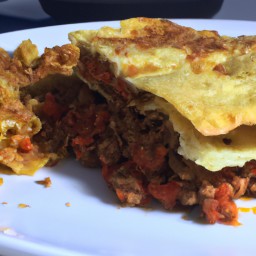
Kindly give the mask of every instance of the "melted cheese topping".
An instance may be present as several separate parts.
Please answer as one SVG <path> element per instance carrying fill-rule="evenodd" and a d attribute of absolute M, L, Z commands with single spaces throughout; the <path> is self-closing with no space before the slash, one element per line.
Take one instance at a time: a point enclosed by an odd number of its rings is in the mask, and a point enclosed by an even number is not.
<path fill-rule="evenodd" d="M 237 166 L 241 167 L 248 161 L 255 159 L 256 153 L 256 126 L 240 126 L 226 135 L 212 136 L 204 136 L 195 129 L 191 122 L 182 116 L 176 109 L 163 99 L 155 97 L 154 102 L 157 108 L 169 115 L 170 120 L 173 124 L 174 130 L 180 134 L 179 140 L 180 144 L 177 152 L 186 159 L 194 161 L 195 163 L 204 167 L 210 171 L 218 171 L 227 166 L 233 167 Z"/>
<path fill-rule="evenodd" d="M 58 74 L 67 75 L 73 75 L 73 66 L 76 66 L 80 55 L 80 51 L 76 46 L 69 44 L 61 46 L 56 46 L 52 48 L 45 48 L 43 56 L 38 56 L 38 51 L 36 46 L 29 40 L 24 40 L 15 51 L 12 59 L 4 49 L 0 48 L 0 171 L 11 171 L 17 174 L 33 175 L 35 171 L 44 166 L 48 161 L 50 156 L 40 152 L 36 145 L 31 146 L 27 153 L 19 144 L 21 140 L 26 138 L 30 139 L 41 130 L 41 123 L 38 117 L 32 112 L 30 107 L 23 104 L 20 99 L 20 88 L 31 85 L 36 86 L 35 83 L 50 75 Z"/>
<path fill-rule="evenodd" d="M 136 18 L 127 20 L 121 22 L 121 29 L 115 29 L 106 27 L 96 31 L 79 31 L 70 33 L 69 38 L 75 44 L 80 47 L 82 55 L 84 51 L 99 55 L 102 60 L 110 62 L 115 75 L 123 77 L 137 88 L 151 93 L 157 96 L 154 103 L 156 108 L 168 114 L 175 130 L 180 134 L 180 146 L 177 152 L 185 158 L 193 161 L 211 171 L 217 171 L 228 166 L 242 166 L 248 161 L 255 158 L 256 152 L 256 36 L 246 36 L 235 38 L 219 36 L 217 32 L 211 31 L 197 31 L 190 28 L 180 26 L 169 21 L 158 19 Z"/>
<path fill-rule="evenodd" d="M 163 98 L 174 106 L 185 118 L 189 120 L 200 133 L 207 136 L 225 134 L 241 125 L 256 125 L 256 36 L 247 36 L 235 38 L 218 36 L 217 32 L 209 31 L 197 31 L 187 27 L 183 27 L 166 20 L 141 18 L 136 18 L 122 21 L 120 30 L 106 27 L 96 31 L 80 31 L 74 32 L 69 35 L 72 42 L 84 50 L 99 54 L 102 59 L 111 62 L 115 75 L 124 77 L 136 87 Z"/>

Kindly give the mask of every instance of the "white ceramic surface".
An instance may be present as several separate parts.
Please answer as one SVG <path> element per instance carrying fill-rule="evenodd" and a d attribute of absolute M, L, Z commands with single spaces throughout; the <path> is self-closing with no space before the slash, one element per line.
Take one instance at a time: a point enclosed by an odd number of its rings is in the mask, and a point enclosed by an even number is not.
<path fill-rule="evenodd" d="M 99 170 L 91 170 L 83 168 L 75 160 L 66 160 L 52 168 L 44 168 L 36 173 L 35 177 L 1 175 L 4 179 L 4 185 L 0 187 L 0 240 L 0 254 L 9 256 L 22 255 L 72 256 L 81 255 L 116 255 L 120 256 L 141 255 L 194 255 L 198 256 L 225 255 L 237 256 L 244 255 L 254 255 L 255 241 L 256 214 L 251 213 L 240 213 L 239 221 L 243 224 L 237 227 L 221 225 L 209 225 L 201 224 L 196 221 L 182 219 L 183 213 L 173 213 L 165 211 L 156 206 L 149 210 L 145 210 L 137 208 L 120 208 L 114 194 L 109 190 L 101 177 Z M 118 26 L 118 22 L 111 22 L 105 23 L 94 23 L 67 25 L 20 31 L 0 35 L 0 46 L 11 52 L 23 40 L 29 38 L 39 46 L 41 52 L 45 46 L 50 47 L 68 42 L 67 33 L 74 30 L 99 28 L 104 25 Z M 256 22 L 225 21 L 215 20 L 175 20 L 181 24 L 191 26 L 198 29 L 213 29 L 227 35 L 256 34 Z M 43 179 L 48 176 L 52 179 L 52 187 L 46 188 L 34 182 Z M 251 207 L 256 206 L 256 200 L 236 202 L 241 206 Z M 30 208 L 21 209 L 16 206 L 20 203 L 30 204 Z M 65 206 L 65 202 L 71 202 L 71 207 Z M 1 202 L 9 202 L 2 206 Z M 9 228 L 8 232 L 3 228 Z"/>

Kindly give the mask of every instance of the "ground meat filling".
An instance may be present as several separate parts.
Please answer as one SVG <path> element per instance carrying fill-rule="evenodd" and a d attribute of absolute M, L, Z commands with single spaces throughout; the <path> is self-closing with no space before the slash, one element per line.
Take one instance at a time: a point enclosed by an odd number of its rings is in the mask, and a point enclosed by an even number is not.
<path fill-rule="evenodd" d="M 209 223 L 221 222 L 231 224 L 236 221 L 238 213 L 237 207 L 232 200 L 245 194 L 256 195 L 256 161 L 250 161 L 242 168 L 227 167 L 217 172 L 211 172 L 177 154 L 177 149 L 179 145 L 179 135 L 174 131 L 168 116 L 156 110 L 139 111 L 136 103 L 147 104 L 154 96 L 149 93 L 135 90 L 122 79 L 114 76 L 108 63 L 88 54 L 84 53 L 78 66 L 78 74 L 89 83 L 90 90 L 83 84 L 74 85 L 69 93 L 72 97 L 63 96 L 59 88 L 63 88 L 63 92 L 67 91 L 66 87 L 51 88 L 50 94 L 45 93 L 43 99 L 38 99 L 41 104 L 39 115 L 41 120 L 47 119 L 43 124 L 43 129 L 37 138 L 40 145 L 46 147 L 47 152 L 56 150 L 56 146 L 63 155 L 67 155 L 71 150 L 83 165 L 93 167 L 102 166 L 102 174 L 109 187 L 114 190 L 117 196 L 122 203 L 133 206 L 143 206 L 149 203 L 153 198 L 159 201 L 167 209 L 172 209 L 176 204 L 188 206 L 200 205 L 203 213 Z"/>
<path fill-rule="evenodd" d="M 232 199 L 240 197 L 245 194 L 256 195 L 255 181 L 256 177 L 256 161 L 247 162 L 243 168 L 227 167 L 217 172 L 211 172 L 189 160 L 177 154 L 177 149 L 179 145 L 179 136 L 173 129 L 168 117 L 155 109 L 142 114 L 136 107 L 130 104 L 132 99 L 136 98 L 136 102 L 145 102 L 153 96 L 149 94 L 132 90 L 129 85 L 122 80 L 122 87 L 118 86 L 121 78 L 115 78 L 111 71 L 109 64 L 90 55 L 86 55 L 81 59 L 79 72 L 83 78 L 91 84 L 93 89 L 101 92 L 107 103 L 108 123 L 94 146 L 102 166 L 103 177 L 111 188 L 115 191 L 120 201 L 129 205 L 144 205 L 154 198 L 161 202 L 166 209 L 172 209 L 176 204 L 187 205 L 200 205 L 205 216 L 209 223 L 221 222 L 231 224 L 237 219 L 238 211 L 236 206 Z"/>

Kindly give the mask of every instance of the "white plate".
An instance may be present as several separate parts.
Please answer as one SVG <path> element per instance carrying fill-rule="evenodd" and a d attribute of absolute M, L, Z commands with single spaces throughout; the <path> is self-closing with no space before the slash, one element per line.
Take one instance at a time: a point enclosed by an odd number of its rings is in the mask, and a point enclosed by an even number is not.
<path fill-rule="evenodd" d="M 0 233 L 0 255 L 62 255 L 119 255 L 241 255 L 253 255 L 255 250 L 255 237 L 256 215 L 252 213 L 240 213 L 239 221 L 243 224 L 237 227 L 221 225 L 207 225 L 182 219 L 182 213 L 170 213 L 157 207 L 151 210 L 145 210 L 137 208 L 120 208 L 114 194 L 109 190 L 101 177 L 99 170 L 87 170 L 79 165 L 76 161 L 67 160 L 52 168 L 42 168 L 34 177 L 1 175 L 5 182 L 0 188 L 0 203 L 6 201 L 7 205 L 0 205 L 0 231 L 7 227 L 11 230 Z M 29 38 L 39 46 L 40 52 L 46 47 L 68 43 L 67 36 L 68 32 L 80 29 L 95 29 L 105 25 L 118 26 L 119 22 L 94 23 L 66 25 L 19 31 L 0 35 L 0 46 L 11 52 L 23 40 Z M 210 29 L 217 30 L 222 34 L 234 36 L 244 34 L 256 34 L 256 22 L 212 20 L 176 20 L 179 24 L 191 26 L 198 29 Z M 52 180 L 52 187 L 45 188 L 34 182 L 49 176 Z M 256 206 L 256 199 L 247 202 L 241 201 L 236 203 L 249 207 Z M 30 204 L 30 208 L 21 209 L 16 206 L 20 203 Z M 65 202 L 70 202 L 72 207 L 66 207 Z"/>

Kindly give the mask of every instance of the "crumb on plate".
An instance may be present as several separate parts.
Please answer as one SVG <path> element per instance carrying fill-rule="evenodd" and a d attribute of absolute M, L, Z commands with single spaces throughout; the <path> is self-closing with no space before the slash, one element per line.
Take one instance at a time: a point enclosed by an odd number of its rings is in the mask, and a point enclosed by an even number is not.
<path fill-rule="evenodd" d="M 26 208 L 30 207 L 30 205 L 21 203 L 19 205 L 18 203 L 18 208 Z"/>
<path fill-rule="evenodd" d="M 52 184 L 50 177 L 46 177 L 44 180 L 36 181 L 37 184 L 43 185 L 47 188 L 51 186 Z"/>

